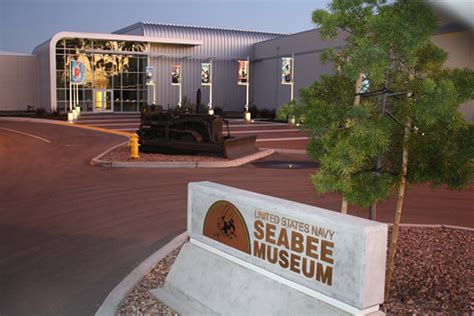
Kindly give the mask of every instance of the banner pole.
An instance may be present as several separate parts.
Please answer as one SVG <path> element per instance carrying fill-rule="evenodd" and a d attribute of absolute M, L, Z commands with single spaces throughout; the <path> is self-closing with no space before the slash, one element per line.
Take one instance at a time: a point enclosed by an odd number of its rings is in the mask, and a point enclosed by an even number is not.
<path fill-rule="evenodd" d="M 153 66 L 152 73 L 152 82 L 153 84 L 151 85 L 153 100 L 153 105 L 157 104 L 156 103 L 156 88 L 157 76 L 155 70 L 155 69 Z"/>
<path fill-rule="evenodd" d="M 291 64 L 292 62 L 291 69 L 291 101 L 295 100 L 294 99 L 294 66 L 295 64 L 294 53 L 292 53 L 292 57 Z"/>
<path fill-rule="evenodd" d="M 180 74 L 179 83 L 179 98 L 178 107 L 181 108 L 181 94 L 182 96 L 181 91 L 181 81 L 182 79 Z"/>
<path fill-rule="evenodd" d="M 248 66 L 247 72 L 247 76 L 246 93 L 246 104 L 245 108 L 247 113 L 249 109 L 249 93 L 250 75 L 250 70 L 249 55 L 247 58 L 247 68 Z"/>
<path fill-rule="evenodd" d="M 76 98 L 75 84 L 72 84 L 72 109 L 70 110 L 74 110 Z"/>
<path fill-rule="evenodd" d="M 69 110 L 72 111 L 72 83 L 70 78 L 69 87 Z"/>
<path fill-rule="evenodd" d="M 180 69 L 179 82 L 179 98 L 178 107 L 181 108 L 182 102 L 182 78 L 183 80 L 182 76 L 182 72 L 181 70 L 183 69 Z"/>
<path fill-rule="evenodd" d="M 212 58 L 210 61 L 210 91 L 209 108 L 210 109 L 212 109 L 212 96 L 213 88 L 212 90 L 213 82 L 213 71 Z"/>

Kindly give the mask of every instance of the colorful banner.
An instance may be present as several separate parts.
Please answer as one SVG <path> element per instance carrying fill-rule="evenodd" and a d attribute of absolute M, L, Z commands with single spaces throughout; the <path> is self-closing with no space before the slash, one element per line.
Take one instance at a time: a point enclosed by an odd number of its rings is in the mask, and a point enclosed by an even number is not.
<path fill-rule="evenodd" d="M 181 81 L 180 72 L 181 74 L 181 65 L 171 65 L 171 84 L 174 85 L 180 85 Z"/>
<path fill-rule="evenodd" d="M 241 85 L 247 85 L 248 83 L 248 61 L 246 60 L 239 60 L 238 62 L 239 66 L 238 75 L 238 84 Z"/>
<path fill-rule="evenodd" d="M 71 62 L 71 83 L 74 84 L 85 84 L 86 82 L 86 68 L 84 63 L 73 59 Z"/>
<path fill-rule="evenodd" d="M 292 76 L 292 68 L 293 58 L 289 57 L 283 57 L 282 59 L 281 78 L 281 84 L 292 84 L 293 79 Z"/>
<path fill-rule="evenodd" d="M 154 71 L 154 67 L 152 66 L 147 66 L 146 69 L 146 84 L 147 86 L 151 86 L 154 85 L 153 76 Z"/>
<path fill-rule="evenodd" d="M 201 63 L 201 84 L 204 85 L 210 85 L 211 83 L 211 64 L 209 63 Z"/>

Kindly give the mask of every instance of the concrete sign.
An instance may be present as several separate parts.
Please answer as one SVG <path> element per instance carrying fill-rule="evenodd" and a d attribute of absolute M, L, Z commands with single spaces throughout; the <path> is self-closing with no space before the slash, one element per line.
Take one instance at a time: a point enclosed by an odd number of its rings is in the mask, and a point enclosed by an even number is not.
<path fill-rule="evenodd" d="M 387 234 L 387 225 L 323 209 L 208 182 L 189 183 L 188 191 L 188 233 L 191 239 L 191 243 L 218 254 L 224 254 L 228 258 L 245 263 L 247 267 L 275 276 L 275 280 L 283 280 L 293 287 L 317 293 L 322 300 L 334 305 L 349 306 L 361 311 L 378 309 L 378 305 L 383 303 Z"/>

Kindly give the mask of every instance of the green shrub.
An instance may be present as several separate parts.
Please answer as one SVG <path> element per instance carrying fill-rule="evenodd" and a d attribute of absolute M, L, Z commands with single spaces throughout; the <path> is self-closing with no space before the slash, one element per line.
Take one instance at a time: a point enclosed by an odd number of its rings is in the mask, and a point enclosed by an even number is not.
<path fill-rule="evenodd" d="M 292 100 L 279 108 L 276 113 L 276 117 L 281 120 L 291 120 L 293 117 L 295 121 L 297 123 L 302 123 L 304 122 L 304 118 L 303 114 L 304 110 L 302 105 L 298 104 L 295 100 Z"/>

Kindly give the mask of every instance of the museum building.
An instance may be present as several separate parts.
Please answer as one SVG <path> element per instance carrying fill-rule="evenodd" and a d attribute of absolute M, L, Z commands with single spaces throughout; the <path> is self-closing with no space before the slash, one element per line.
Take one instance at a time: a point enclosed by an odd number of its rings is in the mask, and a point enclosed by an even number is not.
<path fill-rule="evenodd" d="M 34 49 L 32 55 L 0 52 L 0 92 L 3 97 L 0 101 L 0 110 L 26 110 L 28 106 L 61 112 L 70 109 L 72 98 L 84 112 L 94 113 L 115 112 L 137 112 L 143 105 L 155 103 L 171 109 L 178 104 L 196 103 L 197 89 L 201 90 L 201 104 L 211 103 L 227 111 L 243 111 L 246 104 L 255 105 L 260 109 L 275 109 L 293 98 L 299 99 L 299 89 L 307 87 L 320 78 L 321 74 L 331 72 L 331 66 L 320 62 L 320 55 L 325 49 L 343 47 L 345 43 L 342 36 L 330 41 L 322 40 L 317 28 L 293 34 L 286 34 L 228 29 L 140 22 L 111 33 L 95 33 L 61 32 Z M 444 23 L 432 38 L 433 42 L 449 53 L 448 66 L 474 68 L 473 30 L 458 23 Z M 291 58 L 291 85 L 282 83 L 282 63 L 287 58 Z M 83 72 L 80 84 L 71 85 L 73 64 L 80 64 Z M 474 101 L 462 106 L 461 110 L 467 119 L 474 120 Z M 203 63 L 210 65 L 212 85 L 204 84 L 202 80 Z M 240 68 L 242 61 L 248 61 L 245 83 L 240 82 Z M 174 83 L 176 67 L 179 67 L 179 84 Z"/>
<path fill-rule="evenodd" d="M 77 99 L 83 112 L 137 112 L 141 106 L 155 102 L 167 108 L 176 106 L 180 99 L 179 92 L 181 88 L 181 100 L 195 101 L 197 89 L 201 88 L 203 102 L 209 99 L 209 89 L 201 86 L 201 63 L 207 62 L 212 64 L 213 96 L 213 103 L 227 109 L 243 109 L 246 90 L 237 85 L 238 60 L 245 60 L 253 54 L 253 44 L 280 36 L 281 34 L 174 25 L 146 23 L 138 23 L 110 34 L 82 33 L 58 33 L 46 42 L 35 48 L 33 54 L 38 56 L 41 89 L 40 100 L 41 107 L 49 108 L 53 111 L 67 111 L 71 97 L 71 62 L 78 61 L 84 65 L 85 78 L 82 84 L 77 85 L 78 92 Z M 180 65 L 181 87 L 171 85 L 171 65 Z M 153 85 L 147 85 L 146 69 L 151 66 Z"/>

